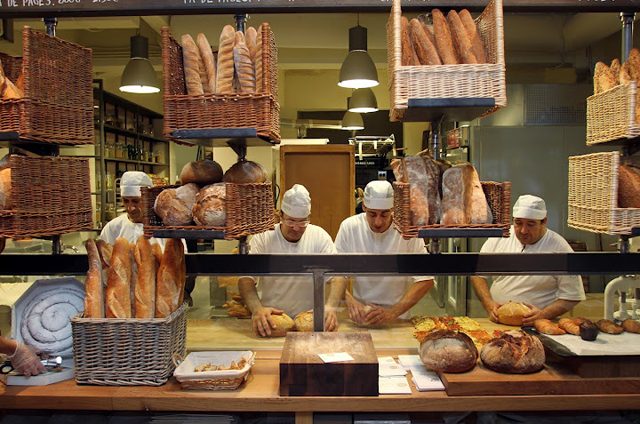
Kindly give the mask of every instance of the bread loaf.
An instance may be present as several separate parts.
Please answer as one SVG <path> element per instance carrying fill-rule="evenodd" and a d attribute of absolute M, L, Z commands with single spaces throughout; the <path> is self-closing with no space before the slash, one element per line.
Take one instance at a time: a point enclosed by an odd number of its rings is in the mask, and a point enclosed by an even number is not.
<path fill-rule="evenodd" d="M 401 66 L 409 66 L 418 65 L 419 61 L 415 53 L 410 36 L 409 22 L 406 17 L 402 16 L 401 21 Z"/>
<path fill-rule="evenodd" d="M 295 324 L 293 319 L 284 313 L 280 315 L 272 314 L 271 317 L 276 323 L 276 328 L 271 328 L 271 334 L 268 335 L 268 337 L 282 337 L 286 336 L 286 333 L 295 329 Z"/>
<path fill-rule="evenodd" d="M 463 9 L 459 12 L 459 16 L 464 26 L 471 41 L 471 45 L 472 51 L 476 59 L 479 64 L 483 63 L 487 63 L 486 56 L 484 50 L 484 45 L 481 38 L 474 20 L 471 15 L 467 9 Z"/>
<path fill-rule="evenodd" d="M 224 182 L 239 184 L 256 183 L 262 183 L 267 181 L 268 175 L 264 167 L 260 164 L 253 161 L 244 160 L 237 162 L 228 169 L 224 174 L 222 180 Z"/>
<path fill-rule="evenodd" d="M 621 65 L 619 77 L 619 82 L 620 84 L 625 85 L 632 81 L 633 81 L 630 74 L 630 66 L 629 62 L 625 62 Z"/>
<path fill-rule="evenodd" d="M 263 82 L 265 77 L 263 69 L 263 49 L 267 49 L 267 53 L 269 50 L 269 46 L 263 46 L 263 31 L 265 31 L 265 25 L 267 24 L 263 24 L 257 29 L 256 43 L 257 49 L 255 58 L 254 62 L 256 81 L 256 92 L 260 92 L 267 91 L 268 87 L 264 86 Z"/>
<path fill-rule="evenodd" d="M 180 180 L 182 184 L 195 183 L 201 186 L 217 183 L 222 180 L 223 172 L 222 167 L 215 161 L 209 159 L 186 163 L 183 167 L 180 176 Z"/>
<path fill-rule="evenodd" d="M 618 58 L 614 58 L 611 63 L 610 68 L 612 74 L 615 81 L 619 82 L 620 81 L 620 77 L 621 65 L 620 61 Z"/>
<path fill-rule="evenodd" d="M 596 322 L 596 324 L 601 332 L 605 333 L 610 334 L 619 334 L 625 331 L 623 327 L 610 320 L 606 319 L 602 319 Z"/>
<path fill-rule="evenodd" d="M 623 208 L 640 208 L 640 169 L 630 166 L 622 165 L 619 167 L 618 178 L 618 207 Z"/>
<path fill-rule="evenodd" d="M 629 53 L 627 62 L 629 63 L 629 72 L 632 79 L 638 83 L 640 80 L 640 52 L 637 48 L 633 48 Z"/>
<path fill-rule="evenodd" d="M 560 329 L 558 325 L 547 319 L 538 319 L 534 321 L 534 325 L 537 331 L 542 334 L 553 335 L 561 335 L 566 333 L 564 330 Z"/>
<path fill-rule="evenodd" d="M 233 51 L 235 36 L 235 29 L 230 25 L 226 25 L 221 32 L 218 53 L 216 75 L 216 93 L 228 93 L 233 92 L 234 63 L 234 56 Z"/>
<path fill-rule="evenodd" d="M 131 303 L 131 296 L 132 260 L 132 254 L 130 244 L 125 238 L 118 238 L 115 242 L 107 281 L 105 314 L 107 318 L 132 318 Z"/>
<path fill-rule="evenodd" d="M 398 158 L 391 159 L 390 165 L 392 169 L 396 181 L 404 183 L 409 183 L 405 173 L 404 166 L 402 159 Z"/>
<path fill-rule="evenodd" d="M 456 55 L 449 26 L 445 17 L 439 9 L 433 9 L 432 12 L 433 24 L 436 40 L 437 49 L 440 57 L 444 65 L 457 64 L 459 63 Z"/>
<path fill-rule="evenodd" d="M 238 30 L 235 34 L 235 42 L 233 50 L 234 64 L 237 81 L 237 88 L 239 93 L 254 93 L 256 89 L 255 71 L 249 50 L 246 44 L 244 33 Z"/>
<path fill-rule="evenodd" d="M 195 183 L 190 183 L 177 188 L 164 189 L 155 199 L 154 208 L 155 212 L 165 225 L 170 226 L 183 226 L 190 225 L 193 219 L 192 211 L 199 189 Z"/>
<path fill-rule="evenodd" d="M 442 225 L 465 225 L 470 223 L 471 217 L 471 203 L 473 191 L 473 183 L 474 169 L 472 165 L 468 163 L 454 166 L 446 170 L 442 177 L 442 199 L 441 206 L 442 216 L 440 221 Z"/>
<path fill-rule="evenodd" d="M 558 321 L 558 326 L 567 333 L 579 336 L 580 334 L 580 330 L 579 325 L 578 325 L 572 321 L 574 320 L 567 318 L 563 318 Z"/>
<path fill-rule="evenodd" d="M 88 239 L 85 243 L 88 258 L 89 266 L 85 282 L 84 318 L 105 318 L 105 305 L 104 280 L 101 261 L 98 250 L 93 239 Z"/>
<path fill-rule="evenodd" d="M 301 332 L 314 332 L 313 323 L 314 316 L 312 311 L 303 311 L 296 316 L 294 320 L 295 326 L 296 331 Z"/>
<path fill-rule="evenodd" d="M 625 331 L 632 333 L 640 333 L 640 322 L 637 321 L 633 319 L 629 318 L 630 319 L 626 319 L 622 322 L 622 326 Z"/>
<path fill-rule="evenodd" d="M 185 78 L 185 82 L 187 90 L 187 94 L 194 95 L 202 95 L 205 91 L 206 75 L 204 65 L 197 46 L 192 37 L 188 34 L 184 34 L 181 38 L 182 43 L 183 59 Z M 203 81 L 203 76 L 205 77 L 205 81 Z"/>
<path fill-rule="evenodd" d="M 417 19 L 412 19 L 409 24 L 410 36 L 412 45 L 421 65 L 441 65 L 442 63 L 435 47 L 427 35 L 424 25 Z"/>
<path fill-rule="evenodd" d="M 7 168 L 0 170 L 0 210 L 7 209 L 11 209 L 12 186 L 11 181 L 11 168 Z"/>
<path fill-rule="evenodd" d="M 203 90 L 207 93 L 216 93 L 216 75 L 215 62 L 211 46 L 203 33 L 199 33 L 197 36 L 196 41 L 200 55 L 202 59 L 204 67 L 206 79 L 206 91 L 205 86 L 203 83 Z"/>
<path fill-rule="evenodd" d="M 200 190 L 193 206 L 193 217 L 197 225 L 219 227 L 224 226 L 226 222 L 226 187 L 225 183 L 217 183 L 205 187 Z"/>
<path fill-rule="evenodd" d="M 470 224 L 489 224 L 493 222 L 493 215 L 485 194 L 476 169 L 472 166 L 471 180 L 470 219 Z"/>
<path fill-rule="evenodd" d="M 24 72 L 20 72 L 19 76 L 18 77 L 15 82 L 15 86 L 19 91 L 19 92 L 24 94 L 25 88 L 25 81 Z"/>
<path fill-rule="evenodd" d="M 425 366 L 436 371 L 451 373 L 456 373 L 468 371 L 476 365 L 478 357 L 478 352 L 471 338 L 467 335 L 461 332 L 449 330 L 436 330 L 430 332 L 421 340 L 419 350 L 419 355 Z"/>
<path fill-rule="evenodd" d="M 531 309 L 525 305 L 521 303 L 515 302 L 507 302 L 497 309 L 498 321 L 502 324 L 516 326 L 521 326 L 525 315 L 531 311 Z"/>
<path fill-rule="evenodd" d="M 159 266 L 162 260 L 163 254 L 162 247 L 156 242 L 155 242 L 151 244 L 152 250 L 153 255 L 156 261 L 156 265 Z"/>
<path fill-rule="evenodd" d="M 95 241 L 96 248 L 97 247 L 101 262 L 103 268 L 107 268 L 110 266 L 113 249 L 113 245 L 112 245 L 101 239 Z M 106 279 L 105 282 L 106 285 Z"/>
<path fill-rule="evenodd" d="M 184 247 L 180 239 L 169 239 L 166 244 L 162 261 L 158 269 L 156 283 L 156 295 L 155 318 L 165 318 L 169 316 L 179 308 L 180 304 L 180 300 L 183 295 L 186 273 L 184 254 Z"/>
<path fill-rule="evenodd" d="M 595 66 L 594 77 L 594 95 L 608 90 L 618 85 L 618 81 L 614 77 L 613 73 L 609 67 L 605 63 L 601 62 L 597 62 Z"/>
<path fill-rule="evenodd" d="M 474 64 L 478 63 L 473 51 L 470 37 L 459 16 L 455 10 L 451 10 L 447 15 L 447 19 L 449 23 L 453 41 L 461 63 L 470 64 Z"/>
<path fill-rule="evenodd" d="M 154 318 L 155 314 L 156 280 L 158 267 L 149 240 L 142 234 L 138 239 L 135 245 L 134 256 L 138 271 L 135 286 L 135 318 Z"/>
<path fill-rule="evenodd" d="M 544 349 L 542 344 L 538 338 L 530 336 L 518 330 L 504 332 L 498 337 L 491 340 L 484 345 L 481 351 L 480 356 L 483 363 L 489 369 L 497 372 L 515 374 L 522 374 L 536 372 L 540 370 L 544 367 L 545 357 Z"/>
<path fill-rule="evenodd" d="M 254 27 L 248 27 L 245 32 L 245 41 L 247 46 L 254 71 L 256 86 L 256 92 L 260 91 L 257 89 L 258 83 L 257 65 L 258 53 L 258 33 Z M 261 62 L 261 56 L 260 59 Z"/>
<path fill-rule="evenodd" d="M 440 198 L 439 194 L 440 176 L 439 169 L 436 163 L 430 158 L 421 156 L 408 156 L 404 158 L 405 171 L 407 179 L 410 185 L 410 202 L 411 208 L 412 224 L 417 226 L 432 225 L 438 223 L 440 218 Z"/>

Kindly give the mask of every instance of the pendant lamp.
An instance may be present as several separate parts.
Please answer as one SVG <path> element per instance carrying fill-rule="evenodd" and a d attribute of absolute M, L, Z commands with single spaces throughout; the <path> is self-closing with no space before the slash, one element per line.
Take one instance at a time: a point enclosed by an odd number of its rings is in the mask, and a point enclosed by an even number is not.
<path fill-rule="evenodd" d="M 360 113 L 352 112 L 348 110 L 343 117 L 342 122 L 341 129 L 344 130 L 355 130 L 355 131 L 364 129 L 364 122 L 362 117 Z M 347 109 L 349 109 L 350 101 L 351 98 L 347 98 Z"/>
<path fill-rule="evenodd" d="M 359 25 L 349 29 L 349 52 L 342 65 L 340 70 L 338 86 L 349 88 L 363 88 L 376 86 L 379 84 L 377 72 L 375 65 L 373 61 L 367 52 L 367 29 Z"/>
<path fill-rule="evenodd" d="M 121 79 L 120 91 L 131 93 L 144 94 L 156 93 L 160 91 L 157 81 L 156 73 L 148 59 L 148 38 L 140 35 L 131 36 L 131 58 L 124 70 Z"/>
<path fill-rule="evenodd" d="M 371 88 L 361 88 L 355 90 L 352 95 L 350 102 L 350 106 L 349 111 L 359 113 L 369 113 L 378 111 L 377 99 Z"/>

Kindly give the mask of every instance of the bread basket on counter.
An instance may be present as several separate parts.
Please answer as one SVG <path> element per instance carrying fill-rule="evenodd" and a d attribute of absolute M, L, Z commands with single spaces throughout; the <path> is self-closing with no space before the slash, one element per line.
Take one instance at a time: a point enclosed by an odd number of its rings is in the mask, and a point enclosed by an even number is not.
<path fill-rule="evenodd" d="M 0 238 L 28 237 L 44 237 L 91 229 L 93 228 L 90 184 L 90 173 L 88 159 L 65 157 L 35 157 L 10 155 L 11 179 L 11 200 L 9 209 L 0 210 Z"/>
<path fill-rule="evenodd" d="M 506 106 L 506 85 L 504 51 L 504 38 L 502 0 L 494 0 L 489 3 L 480 16 L 474 19 L 484 46 L 488 64 L 429 65 L 409 66 L 402 65 L 401 33 L 402 29 L 401 16 L 401 0 L 394 0 L 387 27 L 387 48 L 390 94 L 390 121 L 402 121 L 409 99 L 495 98 L 495 107 L 487 111 L 484 116 Z M 429 11 L 427 3 L 423 3 L 425 11 Z"/>
<path fill-rule="evenodd" d="M 171 230 L 191 232 L 200 231 L 224 231 L 224 240 L 232 240 L 274 229 L 274 208 L 272 186 L 270 182 L 244 184 L 226 183 L 226 221 L 224 227 L 214 227 L 193 225 L 187 226 L 165 226 L 154 210 L 155 200 L 163 190 L 180 187 L 179 185 L 142 188 L 143 222 L 145 235 L 152 237 L 155 230 Z"/>
<path fill-rule="evenodd" d="M 412 225 L 411 217 L 410 192 L 410 183 L 393 182 L 394 196 L 394 215 L 393 220 L 396 227 L 405 238 L 413 238 L 418 237 L 418 230 L 441 229 L 451 229 L 453 235 L 453 231 L 463 229 L 501 229 L 504 237 L 509 237 L 510 225 L 511 182 L 505 182 L 501 183 L 495 182 L 481 182 L 485 195 L 493 216 L 493 223 L 487 224 L 446 225 L 437 224 L 418 226 Z"/>
<path fill-rule="evenodd" d="M 23 30 L 23 57 L 15 57 L 0 53 L 0 58 L 6 76 L 15 83 L 22 71 L 24 80 L 24 97 L 19 99 L 0 99 L 0 132 L 17 132 L 20 139 L 55 144 L 75 145 L 94 144 L 94 138 L 92 72 L 92 50 L 32 29 L 26 25 Z"/>
<path fill-rule="evenodd" d="M 593 95 L 587 98 L 587 145 L 594 145 L 624 138 L 633 138 L 640 135 L 640 123 L 636 121 L 637 93 L 637 88 L 635 80 L 623 85 L 619 85 L 604 92 Z"/>
<path fill-rule="evenodd" d="M 132 318 L 84 318 L 82 313 L 71 319 L 76 382 L 80 384 L 127 386 L 137 385 L 158 386 L 164 384 L 173 373 L 175 365 L 172 359 L 174 354 L 186 355 L 186 343 L 187 305 L 185 302 L 180 308 L 167 318 L 140 319 Z"/>
<path fill-rule="evenodd" d="M 595 153 L 586 155 L 569 157 L 568 200 L 568 218 L 567 222 L 569 227 L 592 232 L 614 235 L 631 235 L 633 227 L 640 227 L 640 208 L 618 208 L 618 177 L 620 162 L 620 152 L 609 152 Z"/>
<path fill-rule="evenodd" d="M 175 142 L 187 144 L 174 138 L 172 133 L 176 130 L 256 128 L 258 136 L 276 143 L 280 143 L 280 122 L 278 96 L 277 50 L 274 36 L 268 24 L 262 24 L 262 32 L 257 35 L 262 37 L 262 45 L 269 47 L 262 49 L 263 83 L 263 91 L 255 93 L 234 93 L 191 95 L 187 94 L 184 73 L 182 47 L 171 34 L 168 27 L 162 27 L 163 90 L 164 112 L 164 124 L 163 133 L 166 138 Z"/>
<path fill-rule="evenodd" d="M 251 351 L 215 351 L 213 352 L 191 352 L 183 361 L 180 357 L 177 367 L 174 372 L 174 375 L 180 384 L 182 389 L 217 390 L 236 390 L 248 377 L 255 357 L 255 353 Z M 232 369 L 196 372 L 195 367 L 206 363 L 217 365 L 229 365 L 233 360 L 236 364 L 244 358 L 245 364 L 241 369 Z"/>

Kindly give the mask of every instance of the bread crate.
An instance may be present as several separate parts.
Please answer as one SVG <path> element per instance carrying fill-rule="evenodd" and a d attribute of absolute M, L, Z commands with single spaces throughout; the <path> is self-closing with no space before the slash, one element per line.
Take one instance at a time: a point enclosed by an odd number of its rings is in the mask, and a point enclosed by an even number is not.
<path fill-rule="evenodd" d="M 409 66 L 402 65 L 401 31 L 402 27 L 401 0 L 394 0 L 387 28 L 387 50 L 390 92 L 390 121 L 401 121 L 408 106 L 408 99 L 437 98 L 495 98 L 495 108 L 484 114 L 489 114 L 506 105 L 506 89 L 502 0 L 493 0 L 475 20 L 477 28 L 484 45 L 488 64 L 431 65 Z M 428 12 L 428 3 L 422 3 Z"/>
<path fill-rule="evenodd" d="M 640 208 L 618 208 L 618 177 L 620 162 L 620 152 L 603 152 L 579 156 L 569 157 L 568 206 L 568 225 L 573 228 L 598 233 L 617 235 L 631 235 L 633 227 L 640 227 Z"/>
<path fill-rule="evenodd" d="M 15 57 L 0 53 L 0 58 L 6 76 L 15 83 L 22 71 L 24 80 L 24 98 L 0 100 L 0 132 L 16 131 L 21 139 L 54 144 L 77 145 L 94 144 L 94 121 L 92 79 L 92 51 L 86 48 L 32 29 L 26 25 L 23 29 L 23 57 Z"/>
<path fill-rule="evenodd" d="M 503 230 L 503 237 L 508 237 L 510 229 L 510 216 L 511 188 L 510 182 L 481 182 L 485 195 L 493 216 L 493 222 L 489 224 L 442 225 L 438 224 L 419 226 L 413 226 L 411 220 L 410 197 L 410 183 L 393 182 L 394 196 L 394 215 L 393 220 L 396 227 L 401 234 L 406 238 L 411 238 L 418 237 L 418 230 L 437 229 L 485 229 L 498 228 Z"/>
<path fill-rule="evenodd" d="M 144 234 L 152 238 L 154 230 L 176 230 L 185 231 L 216 230 L 225 231 L 224 240 L 233 240 L 241 237 L 259 233 L 275 228 L 273 195 L 271 182 L 257 183 L 242 184 L 226 183 L 226 222 L 224 227 L 214 227 L 193 225 L 189 226 L 165 226 L 154 210 L 155 199 L 165 189 L 180 187 L 178 185 L 168 186 L 158 186 L 149 188 L 143 187 L 142 193 Z"/>
<path fill-rule="evenodd" d="M 185 302 L 180 308 L 167 318 L 138 319 L 134 318 L 84 318 L 82 313 L 71 319 L 76 383 L 83 384 L 125 386 L 139 385 L 158 386 L 164 384 L 172 374 L 175 368 L 172 356 L 176 354 L 184 356 L 186 352 L 186 342 L 187 306 Z"/>
<path fill-rule="evenodd" d="M 90 184 L 90 175 L 88 159 L 65 157 L 33 157 L 10 155 L 11 179 L 11 208 L 0 211 L 0 237 L 5 238 L 28 237 L 44 237 L 91 229 L 93 228 Z"/>
<path fill-rule="evenodd" d="M 587 98 L 587 145 L 592 145 L 624 138 L 633 138 L 640 135 L 640 123 L 636 122 L 637 90 L 636 81 L 620 85 L 601 93 L 596 94 Z"/>
<path fill-rule="evenodd" d="M 163 133 L 166 139 L 185 144 L 177 140 L 172 135 L 175 130 L 208 129 L 256 128 L 259 137 L 278 143 L 280 139 L 280 122 L 278 96 L 277 50 L 274 36 L 267 23 L 262 25 L 262 32 L 257 35 L 262 37 L 262 45 L 269 47 L 262 50 L 263 82 L 263 91 L 255 93 L 235 93 L 192 95 L 187 94 L 184 73 L 182 47 L 172 36 L 168 27 L 162 27 L 163 87 L 164 113 L 164 124 Z"/>

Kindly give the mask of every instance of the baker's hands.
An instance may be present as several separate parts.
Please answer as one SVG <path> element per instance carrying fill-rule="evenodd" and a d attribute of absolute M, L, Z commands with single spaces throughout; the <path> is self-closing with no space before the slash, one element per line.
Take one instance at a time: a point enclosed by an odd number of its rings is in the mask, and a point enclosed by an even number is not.
<path fill-rule="evenodd" d="M 254 334 L 259 335 L 263 337 L 270 336 L 272 329 L 276 328 L 276 323 L 271 317 L 271 315 L 282 315 L 284 311 L 269 307 L 259 307 L 252 315 L 252 321 Z"/>
<path fill-rule="evenodd" d="M 17 346 L 14 354 L 8 357 L 15 370 L 27 377 L 46 372 L 46 370 L 40 359 L 36 354 L 40 352 L 28 346 L 21 342 L 17 341 L 16 340 Z"/>
<path fill-rule="evenodd" d="M 498 323 L 498 315 L 497 310 L 504 304 L 492 301 L 490 305 L 486 308 L 489 318 L 492 322 Z"/>
<path fill-rule="evenodd" d="M 524 315 L 522 326 L 534 326 L 536 320 L 538 319 L 545 318 L 543 311 L 533 305 L 529 303 L 523 302 L 523 304 L 531 309 L 531 311 Z"/>
<path fill-rule="evenodd" d="M 351 293 L 347 292 L 345 294 L 345 301 L 347 305 L 348 310 L 350 319 L 354 322 L 361 325 L 365 325 L 365 318 L 364 305 L 355 299 Z"/>
<path fill-rule="evenodd" d="M 390 309 L 386 309 L 383 307 L 372 304 L 368 302 L 367 303 L 363 310 L 365 314 L 365 324 L 371 326 L 376 326 L 384 324 L 392 321 L 396 319 L 397 317 Z"/>
<path fill-rule="evenodd" d="M 330 332 L 337 331 L 338 327 L 338 321 L 337 316 L 335 311 L 330 309 L 326 308 L 325 313 L 325 331 Z"/>

